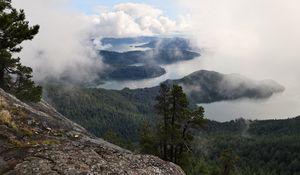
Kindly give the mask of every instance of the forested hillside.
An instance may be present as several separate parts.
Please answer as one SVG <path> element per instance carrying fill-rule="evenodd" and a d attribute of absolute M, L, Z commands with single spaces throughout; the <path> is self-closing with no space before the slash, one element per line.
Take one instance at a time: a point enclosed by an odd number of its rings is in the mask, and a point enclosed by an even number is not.
<path fill-rule="evenodd" d="M 148 90 L 141 90 L 135 93 L 130 93 L 130 90 L 117 91 L 113 90 L 95 89 L 81 88 L 75 87 L 53 86 L 48 85 L 45 89 L 45 98 L 56 107 L 57 110 L 74 121 L 80 124 L 96 135 L 101 137 L 106 134 L 106 131 L 111 130 L 117 133 L 118 136 L 131 141 L 137 141 L 138 134 L 137 134 L 141 121 L 149 118 L 153 119 L 155 113 L 151 113 L 154 104 L 152 100 L 147 100 L 149 96 Z"/>
<path fill-rule="evenodd" d="M 62 113 L 73 120 L 81 124 L 90 131 L 98 136 L 103 136 L 108 129 L 111 129 L 123 138 L 131 140 L 136 140 L 138 136 L 137 132 L 142 120 L 150 119 L 146 121 L 155 121 L 156 112 L 153 107 L 155 102 L 155 97 L 158 93 L 160 87 L 156 86 L 151 88 L 137 89 L 109 90 L 94 88 L 82 88 L 73 86 L 44 84 L 45 92 L 44 97 Z M 180 84 L 187 94 L 190 101 L 190 106 L 194 107 L 199 103 L 208 103 L 217 101 L 238 99 L 243 98 L 266 98 L 271 96 L 275 93 L 281 92 L 284 88 L 280 85 L 274 82 L 273 84 L 251 80 L 240 76 L 236 79 L 236 75 L 227 75 L 211 71 L 202 70 L 177 80 L 168 80 L 163 83 L 170 84 Z M 229 87 L 227 80 L 233 80 L 237 83 L 231 83 Z"/>
<path fill-rule="evenodd" d="M 240 119 L 222 123 L 214 121 L 209 121 L 204 129 L 198 131 L 194 131 L 195 137 L 193 144 L 193 154 L 190 165 L 191 167 L 187 166 L 188 174 L 196 174 L 201 171 L 204 174 L 212 174 L 214 169 L 218 169 L 218 162 L 223 151 L 227 149 L 233 150 L 240 158 L 237 164 L 236 174 L 257 174 L 264 175 L 273 174 L 294 175 L 300 172 L 300 151 L 300 117 L 282 120 L 265 120 L 261 121 L 257 120 L 251 121 Z M 56 86 L 50 86 L 46 87 L 47 95 L 51 97 L 51 102 L 62 113 L 74 121 L 82 125 L 94 134 L 105 138 L 120 145 L 134 150 L 138 149 L 138 142 L 140 127 L 145 120 L 155 123 L 158 119 L 154 109 L 154 100 L 148 100 L 148 98 L 154 98 L 156 93 L 153 89 L 146 89 L 134 90 L 125 89 L 121 91 L 99 89 L 73 88 L 59 87 L 59 91 Z M 154 94 L 149 97 L 148 94 Z"/>
<path fill-rule="evenodd" d="M 257 174 L 266 175 L 270 174 L 279 175 L 295 175 L 300 173 L 300 138 L 299 134 L 300 128 L 300 117 L 282 120 L 264 120 L 248 121 L 244 119 L 236 119 L 238 120 L 223 123 L 212 121 L 209 122 L 206 128 L 201 131 L 196 133 L 198 136 L 194 144 L 194 157 L 201 157 L 205 160 L 199 160 L 198 168 L 202 166 L 199 165 L 205 163 L 212 161 L 218 161 L 221 154 L 224 150 L 229 149 L 233 150 L 239 157 L 239 161 L 237 163 L 237 174 Z M 213 163 L 205 167 L 206 171 L 211 171 L 206 167 L 217 167 Z"/>
<path fill-rule="evenodd" d="M 214 121 L 208 121 L 206 126 L 201 130 L 193 130 L 194 140 L 192 144 L 190 159 L 186 161 L 187 164 L 183 166 L 188 173 L 198 175 L 199 171 L 204 174 L 212 174 L 220 168 L 223 153 L 229 154 L 228 159 L 234 159 L 236 170 L 235 174 L 259 174 L 263 175 L 268 174 L 294 174 L 300 172 L 298 164 L 299 160 L 300 138 L 298 133 L 300 132 L 300 117 L 292 119 L 282 120 L 248 121 L 243 119 L 222 123 Z M 63 84 L 46 84 L 44 96 L 46 100 L 56 107 L 57 110 L 72 120 L 80 124 L 96 135 L 104 138 L 111 142 L 135 151 L 140 151 L 139 141 L 143 124 L 146 123 L 155 126 L 160 119 L 154 107 L 156 103 L 155 98 L 158 95 L 159 87 L 139 89 L 108 90 L 95 88 L 89 88 L 61 85 Z M 190 102 L 190 108 L 194 108 L 197 103 L 208 103 L 216 101 L 237 99 L 242 98 L 266 98 L 271 96 L 275 93 L 281 92 L 284 88 L 275 82 L 271 81 L 254 81 L 238 75 L 226 75 L 210 71 L 199 71 L 178 80 L 168 80 L 163 83 L 170 85 L 177 84 L 182 86 L 185 91 Z M 240 157 L 235 161 L 234 157 Z M 232 150 L 229 153 L 225 150 Z"/>

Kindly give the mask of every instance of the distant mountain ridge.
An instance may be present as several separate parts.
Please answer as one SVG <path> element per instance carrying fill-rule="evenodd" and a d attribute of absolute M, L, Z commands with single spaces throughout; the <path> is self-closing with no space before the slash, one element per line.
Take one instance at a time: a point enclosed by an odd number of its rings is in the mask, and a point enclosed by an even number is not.
<path fill-rule="evenodd" d="M 133 51 L 123 52 L 122 53 L 113 51 L 108 51 L 104 50 L 100 51 L 100 55 L 102 56 L 103 60 L 103 62 L 109 65 L 115 66 L 120 65 L 118 66 L 125 65 L 130 65 L 139 63 L 148 64 L 155 64 L 159 65 L 172 64 L 177 62 L 190 60 L 200 56 L 200 54 L 198 53 L 185 50 L 160 49 L 156 49 L 158 50 L 137 51 Z"/>
<path fill-rule="evenodd" d="M 224 74 L 213 71 L 200 70 L 186 76 L 180 79 L 174 80 L 167 80 L 161 83 L 170 85 L 175 84 L 182 86 L 190 101 L 192 105 L 203 103 L 210 103 L 220 101 L 231 100 L 235 100 L 244 98 L 255 99 L 263 99 L 268 98 L 277 93 L 282 93 L 285 89 L 283 86 L 272 80 L 268 80 L 256 81 L 248 78 L 241 75 L 235 74 Z M 159 87 L 158 87 L 146 88 L 144 89 L 147 90 L 151 93 L 154 91 L 158 91 Z"/>
<path fill-rule="evenodd" d="M 190 40 L 183 38 L 176 37 L 172 38 L 166 38 L 158 39 L 154 40 L 142 45 L 135 47 L 150 48 L 163 48 L 173 50 L 194 50 L 196 49 L 192 44 Z"/>
<path fill-rule="evenodd" d="M 158 37 L 146 36 L 141 36 L 139 37 L 128 37 L 120 38 L 110 37 L 106 37 L 101 39 L 101 44 L 104 45 L 115 45 L 130 44 L 143 43 L 152 42 L 159 39 Z"/>
<path fill-rule="evenodd" d="M 124 66 L 120 67 L 117 69 L 113 70 L 109 73 L 108 74 L 108 81 L 109 79 L 118 80 L 138 80 L 148 78 L 153 78 L 161 76 L 165 74 L 166 72 L 167 71 L 163 68 L 159 66 L 155 65 L 150 65 L 145 64 L 147 65 L 143 65 L 135 66 L 136 65 Z"/>
<path fill-rule="evenodd" d="M 177 80 L 168 80 L 164 83 L 173 84 L 177 84 L 181 85 L 193 103 L 201 102 L 202 103 L 212 102 L 226 100 L 231 100 L 243 98 L 257 99 L 261 99 L 268 98 L 277 93 L 283 92 L 285 89 L 283 86 L 272 80 L 268 80 L 256 81 L 248 78 L 241 75 L 235 74 L 223 74 L 213 71 L 201 70 L 193 73 L 181 79 Z"/>

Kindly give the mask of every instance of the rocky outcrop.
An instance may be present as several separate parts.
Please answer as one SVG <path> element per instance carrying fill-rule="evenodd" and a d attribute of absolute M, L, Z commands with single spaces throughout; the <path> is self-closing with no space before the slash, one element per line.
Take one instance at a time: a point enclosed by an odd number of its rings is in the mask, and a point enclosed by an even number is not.
<path fill-rule="evenodd" d="M 109 174 L 150 175 L 154 174 L 161 175 L 179 175 L 186 174 L 176 165 L 162 160 L 154 156 L 134 154 L 126 150 L 95 137 L 89 133 L 83 128 L 75 123 L 67 119 L 45 102 L 43 101 L 37 104 L 24 103 L 0 89 L 0 174 L 9 175 L 15 175 L 22 174 L 26 175 L 47 174 L 53 175 L 58 174 L 76 175 L 77 174 Z"/>

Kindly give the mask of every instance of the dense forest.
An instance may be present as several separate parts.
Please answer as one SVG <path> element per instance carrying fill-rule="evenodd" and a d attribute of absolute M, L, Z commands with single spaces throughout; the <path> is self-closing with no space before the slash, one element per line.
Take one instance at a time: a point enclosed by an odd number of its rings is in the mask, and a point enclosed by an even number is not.
<path fill-rule="evenodd" d="M 235 168 L 234 174 L 242 174 L 275 175 L 279 174 L 294 175 L 299 174 L 300 170 L 300 117 L 282 120 L 258 120 L 250 121 L 243 119 L 232 120 L 224 123 L 213 121 L 208 121 L 205 127 L 199 130 L 193 130 L 194 139 L 192 143 L 192 150 L 186 163 L 183 167 L 188 174 L 219 174 L 218 170 L 222 169 L 222 156 L 227 149 L 233 152 L 227 156 L 230 160 L 237 156 L 238 158 L 234 164 Z M 125 89 L 121 91 L 114 90 L 94 89 L 70 87 L 58 87 L 54 85 L 45 87 L 45 98 L 58 109 L 58 111 L 80 124 L 96 135 L 102 137 L 111 142 L 135 151 L 140 151 L 139 142 L 141 132 L 145 123 L 149 123 L 153 126 L 158 121 L 159 117 L 155 109 L 155 97 L 159 91 L 151 88 L 136 90 Z"/>
<path fill-rule="evenodd" d="M 118 136 L 135 143 L 138 139 L 138 131 L 141 124 L 145 120 L 149 121 L 154 119 L 156 114 L 153 112 L 154 100 L 147 100 L 147 98 L 154 99 L 156 92 L 151 93 L 152 89 L 148 89 L 137 91 L 133 91 L 126 89 L 122 91 L 98 89 L 71 87 L 49 85 L 45 87 L 45 91 L 44 96 L 46 100 L 56 107 L 57 110 L 74 121 L 80 124 L 99 137 L 105 136 L 106 132 L 112 130 L 117 133 Z M 148 94 L 154 94 L 152 97 Z"/>
<path fill-rule="evenodd" d="M 239 156 L 239 160 L 236 165 L 237 167 L 236 174 L 260 174 L 262 175 L 267 174 L 294 175 L 300 173 L 300 138 L 299 134 L 300 128 L 300 117 L 282 120 L 262 120 L 250 121 L 243 119 L 239 119 L 223 123 L 212 121 L 209 122 L 206 128 L 196 133 L 197 137 L 194 143 L 194 154 L 197 158 L 200 157 L 205 160 L 206 163 L 212 160 L 217 161 L 223 150 L 230 149 L 234 151 Z"/>

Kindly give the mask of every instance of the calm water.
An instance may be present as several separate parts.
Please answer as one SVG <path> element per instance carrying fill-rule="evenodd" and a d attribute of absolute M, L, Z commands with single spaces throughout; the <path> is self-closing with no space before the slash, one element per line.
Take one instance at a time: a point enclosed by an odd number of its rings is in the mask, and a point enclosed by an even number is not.
<path fill-rule="evenodd" d="M 192 60 L 182 62 L 169 65 L 161 66 L 166 69 L 166 74 L 160 77 L 142 80 L 134 81 L 113 81 L 105 82 L 105 84 L 97 86 L 100 88 L 120 90 L 127 87 L 132 89 L 150 87 L 156 86 L 160 84 L 162 82 L 168 79 L 178 79 L 183 77 L 189 74 L 202 69 L 201 64 L 201 57 L 199 57 Z"/>
<path fill-rule="evenodd" d="M 296 82 L 297 77 L 295 75 L 295 79 L 286 79 L 287 76 L 292 77 L 293 74 L 288 74 L 284 75 L 272 75 L 277 78 L 275 80 L 286 87 L 285 93 L 278 94 L 268 99 L 262 100 L 254 100 L 244 99 L 240 100 L 219 102 L 208 104 L 200 104 L 206 108 L 206 114 L 207 118 L 221 121 L 225 121 L 242 117 L 250 119 L 288 118 L 300 115 L 300 83 Z M 114 89 L 122 89 L 126 87 L 133 89 L 138 88 L 153 87 L 168 79 L 178 79 L 196 71 L 203 69 L 214 70 L 223 73 L 239 73 L 258 80 L 268 78 L 268 75 L 258 78 L 244 72 L 238 68 L 235 70 L 231 68 L 226 70 L 226 67 L 215 66 L 215 64 L 210 63 L 211 58 L 208 56 L 202 56 L 193 60 L 187 61 L 165 66 L 162 66 L 166 69 L 167 73 L 160 77 L 151 79 L 136 81 L 118 81 L 106 82 L 106 84 L 98 86 L 99 88 Z M 227 65 L 225 61 L 223 65 Z"/>

